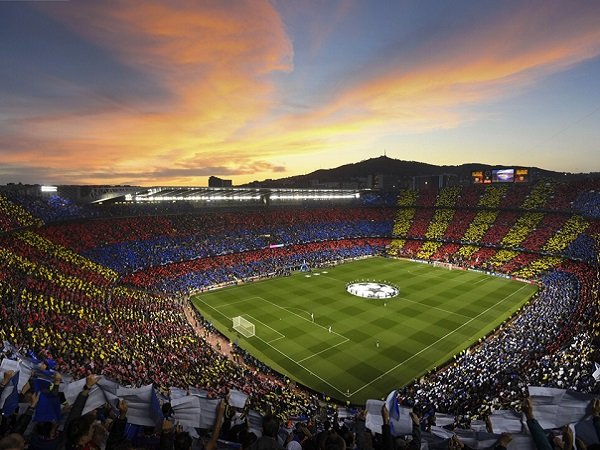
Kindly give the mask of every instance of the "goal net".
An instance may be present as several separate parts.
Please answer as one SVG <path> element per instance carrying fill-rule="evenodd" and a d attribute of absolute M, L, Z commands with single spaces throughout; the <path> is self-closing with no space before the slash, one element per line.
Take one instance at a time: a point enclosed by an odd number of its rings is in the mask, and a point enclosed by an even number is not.
<path fill-rule="evenodd" d="M 433 264 L 434 267 L 439 267 L 444 268 L 450 270 L 452 270 L 453 266 L 451 263 L 449 263 L 438 261 L 434 261 Z"/>
<path fill-rule="evenodd" d="M 233 329 L 238 332 L 246 338 L 251 337 L 255 335 L 255 325 L 241 316 L 233 317 Z"/>

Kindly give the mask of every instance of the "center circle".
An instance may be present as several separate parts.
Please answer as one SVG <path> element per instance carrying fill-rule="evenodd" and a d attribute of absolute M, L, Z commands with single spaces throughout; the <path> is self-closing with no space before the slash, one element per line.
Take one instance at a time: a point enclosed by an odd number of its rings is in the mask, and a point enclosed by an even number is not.
<path fill-rule="evenodd" d="M 385 283 L 373 281 L 352 282 L 346 285 L 347 292 L 353 295 L 365 298 L 378 299 L 385 299 L 395 297 L 399 294 L 399 289 L 395 286 Z"/>

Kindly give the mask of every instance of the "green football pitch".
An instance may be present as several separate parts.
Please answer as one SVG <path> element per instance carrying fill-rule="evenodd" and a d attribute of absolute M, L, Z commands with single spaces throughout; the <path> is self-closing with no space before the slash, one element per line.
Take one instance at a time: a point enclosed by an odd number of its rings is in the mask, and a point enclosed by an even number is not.
<path fill-rule="evenodd" d="M 529 299 L 536 292 L 537 286 L 475 272 L 452 270 L 401 260 L 374 257 L 314 271 L 309 274 L 297 273 L 289 277 L 276 278 L 203 293 L 194 297 L 193 302 L 206 318 L 224 334 L 271 367 L 302 384 L 337 399 L 357 404 L 371 398 L 379 398 L 449 360 L 455 355 L 494 329 Z M 346 284 L 357 279 L 391 283 L 400 289 L 399 296 L 389 299 L 365 299 L 346 292 Z M 240 315 L 255 325 L 255 337 L 244 338 L 232 329 L 232 319 Z"/>

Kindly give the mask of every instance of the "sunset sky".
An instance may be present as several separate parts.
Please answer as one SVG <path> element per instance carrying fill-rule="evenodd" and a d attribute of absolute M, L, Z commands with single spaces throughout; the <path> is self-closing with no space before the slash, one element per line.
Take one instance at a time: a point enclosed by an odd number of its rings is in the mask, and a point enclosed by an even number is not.
<path fill-rule="evenodd" d="M 71 184 L 206 185 L 209 174 L 231 179 L 237 183 L 296 175 L 382 155 L 437 164 L 480 163 L 533 166 L 560 171 L 581 172 L 600 171 L 600 1 L 444 1 L 225 0 L 203 1 L 110 0 L 0 1 L 0 182 Z"/>

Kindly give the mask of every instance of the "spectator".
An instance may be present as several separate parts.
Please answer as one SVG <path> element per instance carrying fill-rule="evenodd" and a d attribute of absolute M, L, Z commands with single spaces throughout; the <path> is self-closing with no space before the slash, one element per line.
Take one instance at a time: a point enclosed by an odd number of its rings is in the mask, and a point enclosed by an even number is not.
<path fill-rule="evenodd" d="M 278 442 L 277 437 L 280 426 L 280 422 L 278 418 L 268 413 L 263 419 L 262 426 L 262 436 L 255 442 L 248 447 L 248 450 L 282 450 L 285 448 Z"/>

